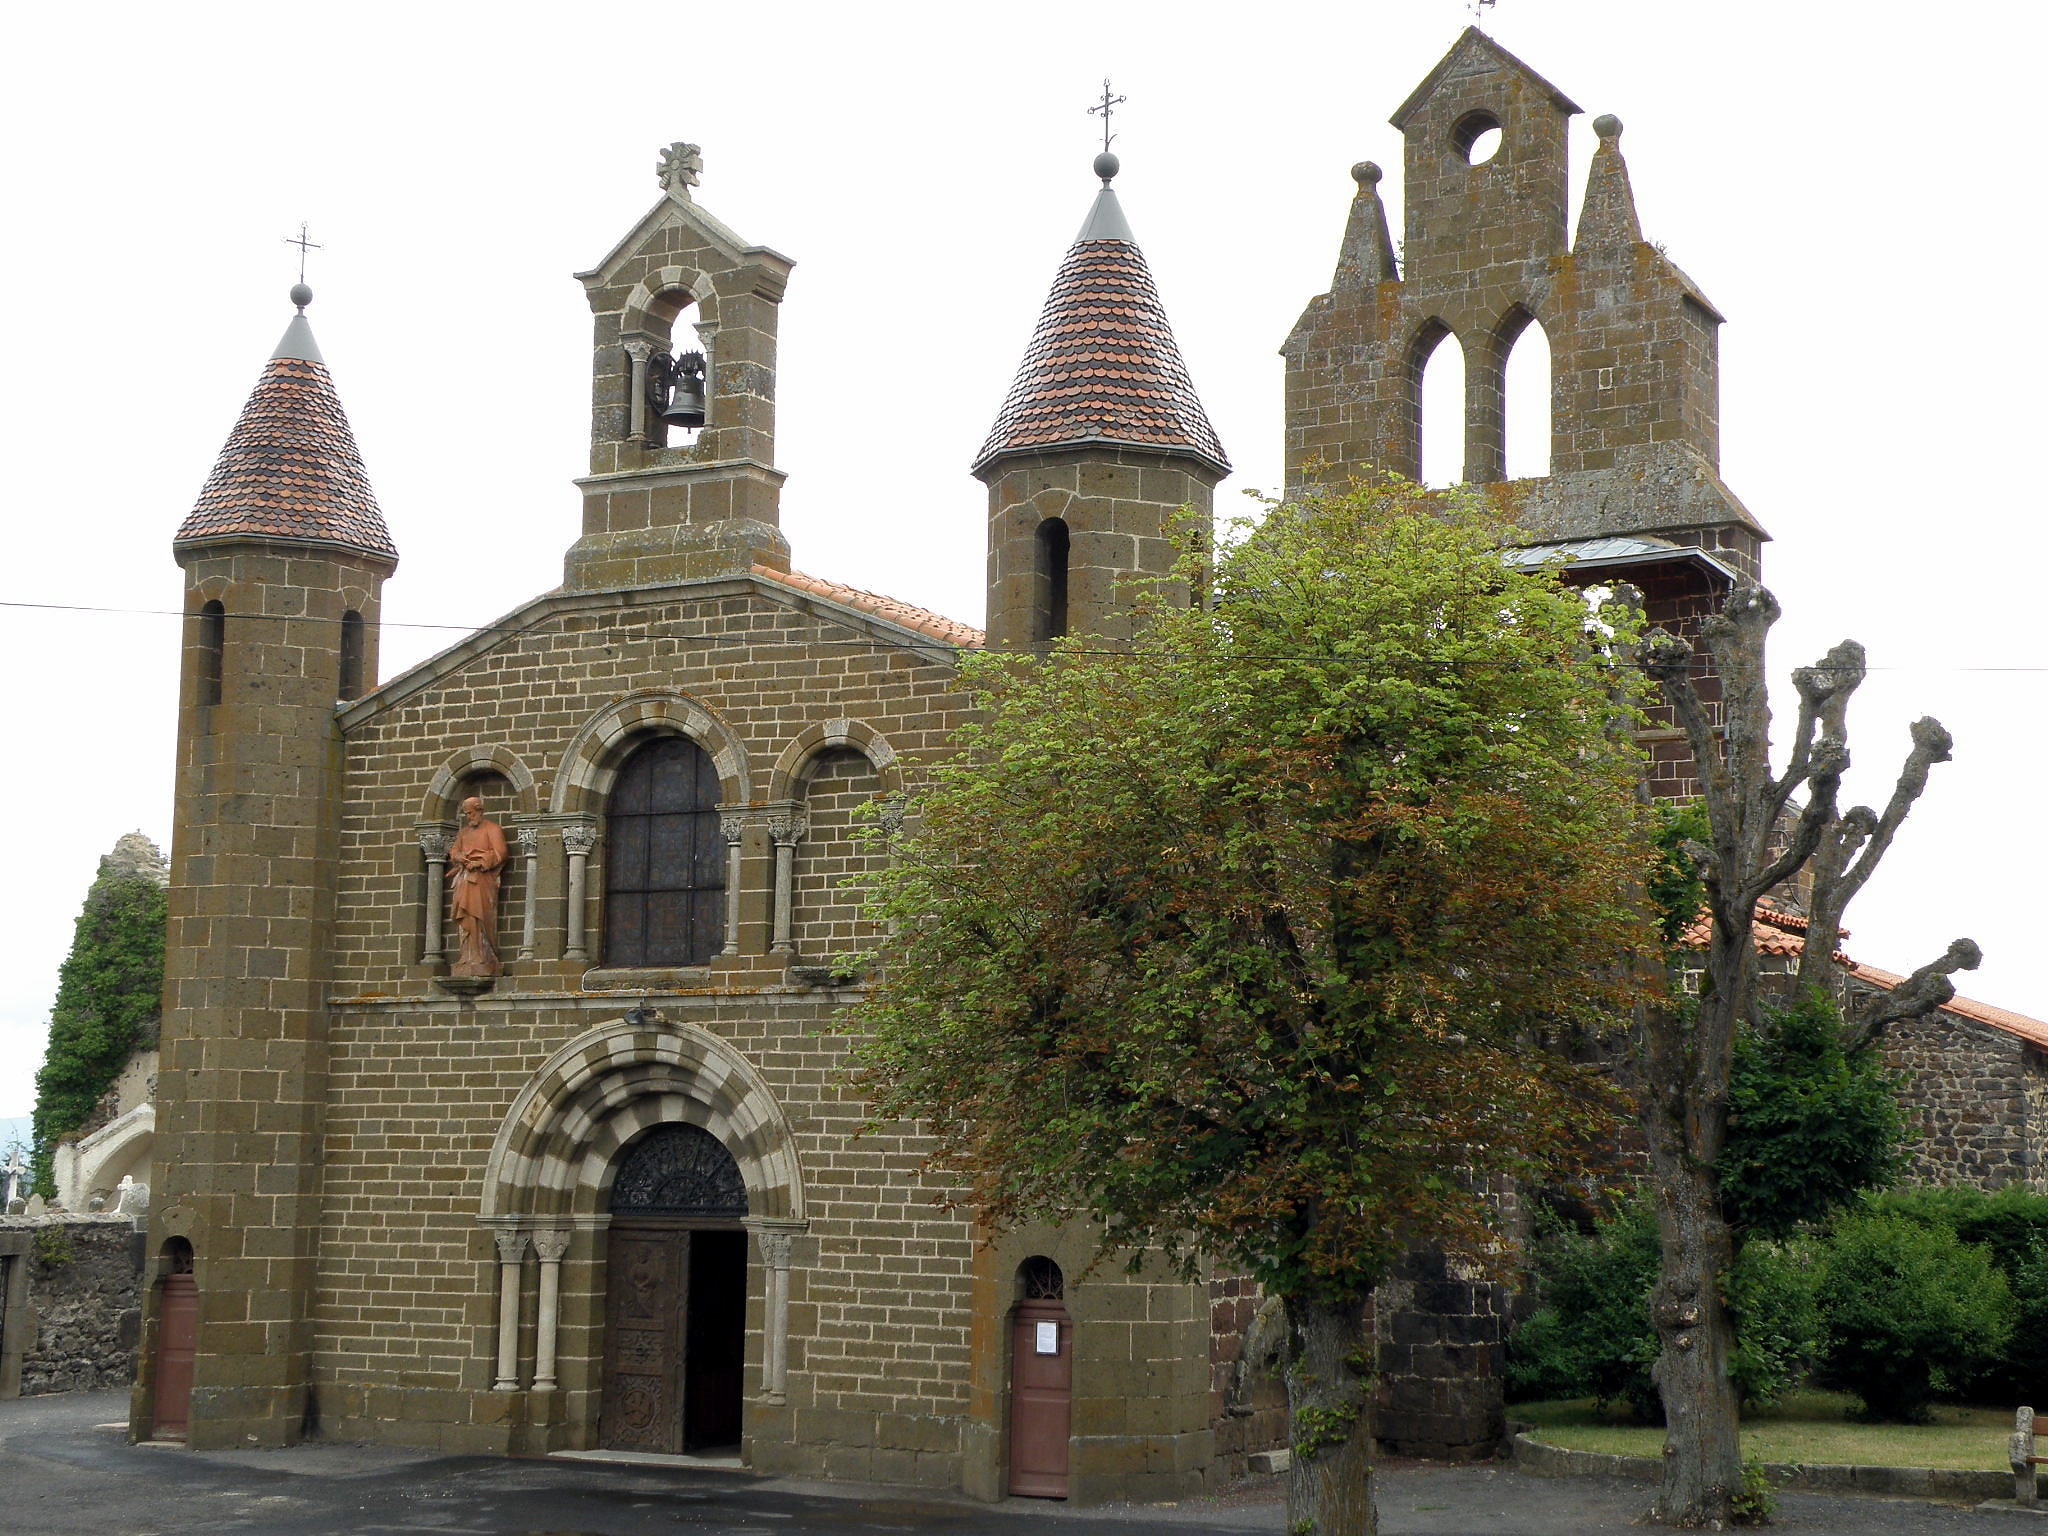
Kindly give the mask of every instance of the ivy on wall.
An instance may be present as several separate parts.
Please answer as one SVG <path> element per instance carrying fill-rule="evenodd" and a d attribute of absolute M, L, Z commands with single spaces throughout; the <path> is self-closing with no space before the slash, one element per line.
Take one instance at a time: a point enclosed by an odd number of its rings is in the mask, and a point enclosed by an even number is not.
<path fill-rule="evenodd" d="M 36 1075 L 37 1097 L 32 1117 L 31 1188 L 46 1196 L 54 1195 L 53 1159 L 59 1139 L 82 1128 L 136 1051 L 155 1047 L 160 1020 L 168 898 L 162 856 L 141 834 L 129 834 L 102 861 L 76 924 L 73 945 L 61 968 L 44 1063 Z"/>

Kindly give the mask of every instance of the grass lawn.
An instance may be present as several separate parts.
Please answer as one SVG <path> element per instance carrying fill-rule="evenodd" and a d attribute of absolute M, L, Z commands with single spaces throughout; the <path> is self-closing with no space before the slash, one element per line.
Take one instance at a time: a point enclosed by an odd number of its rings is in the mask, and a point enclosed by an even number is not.
<path fill-rule="evenodd" d="M 1744 1455 L 1775 1463 L 1876 1465 L 1961 1470 L 2007 1471 L 2006 1442 L 2012 1430 L 2012 1412 L 2004 1409 L 1936 1405 L 1930 1425 L 1862 1424 L 1848 1418 L 1854 1400 L 1842 1394 L 1807 1391 L 1788 1394 L 1777 1406 L 1745 1418 L 1740 1436 Z M 1625 1408 L 1598 1413 L 1589 1400 L 1510 1404 L 1509 1418 L 1535 1424 L 1535 1439 L 1571 1449 L 1651 1457 L 1661 1455 L 1665 1429 L 1629 1423 Z"/>

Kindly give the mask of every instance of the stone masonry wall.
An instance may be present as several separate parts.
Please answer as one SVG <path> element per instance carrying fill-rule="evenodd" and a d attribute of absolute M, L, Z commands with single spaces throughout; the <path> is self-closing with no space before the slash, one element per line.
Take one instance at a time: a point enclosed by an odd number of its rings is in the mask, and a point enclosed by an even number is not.
<path fill-rule="evenodd" d="M 19 1393 L 24 1396 L 126 1386 L 133 1380 L 141 1317 L 139 1299 L 143 1242 L 130 1217 L 112 1215 L 58 1215 L 38 1217 L 0 1217 L 0 1270 L 6 1274 L 0 1293 L 0 1388 L 19 1370 Z"/>
<path fill-rule="evenodd" d="M 841 956 L 871 949 L 877 934 L 860 916 L 862 893 L 856 879 L 868 869 L 872 856 L 860 833 L 876 829 L 877 823 L 860 815 L 860 808 L 873 802 L 882 790 L 879 778 L 867 759 L 855 750 L 839 749 L 815 756 L 803 797 L 808 827 L 795 855 L 793 942 L 797 961 L 826 966 Z"/>
<path fill-rule="evenodd" d="M 2013 1182 L 2048 1193 L 2041 1156 L 2048 1123 L 2041 1118 L 2048 1066 L 2020 1040 L 1984 1025 L 1939 1011 L 1890 1026 L 1884 1046 L 1887 1066 L 1905 1081 L 1899 1097 L 1915 1140 L 1908 1178 L 1919 1182 L 1968 1184 L 1991 1191 Z"/>

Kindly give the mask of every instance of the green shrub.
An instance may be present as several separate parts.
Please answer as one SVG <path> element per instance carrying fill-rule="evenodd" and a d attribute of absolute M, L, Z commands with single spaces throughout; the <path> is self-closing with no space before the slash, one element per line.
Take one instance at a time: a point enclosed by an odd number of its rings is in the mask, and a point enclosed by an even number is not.
<path fill-rule="evenodd" d="M 1925 1225 L 1952 1230 L 1961 1241 L 1985 1247 L 2007 1280 L 2015 1299 L 2016 1323 L 2013 1341 L 2007 1352 L 1962 1386 L 1983 1401 L 2029 1401 L 2048 1377 L 2048 1197 L 2011 1184 L 1993 1194 L 1968 1186 L 1913 1186 L 1888 1192 L 1874 1201 L 1872 1208 Z"/>
<path fill-rule="evenodd" d="M 1786 1245 L 1754 1240 L 1746 1245 L 1724 1283 L 1724 1296 L 1734 1325 L 1735 1345 L 1730 1358 L 1730 1374 L 1744 1409 L 1769 1407 L 1803 1380 L 1820 1341 L 1820 1320 L 1815 1301 L 1810 1254 L 1804 1245 Z"/>
<path fill-rule="evenodd" d="M 1889 1184 L 1903 1168 L 1904 1123 L 1897 1104 L 1896 1087 L 1875 1047 L 1845 1055 L 1840 1043 L 1841 1018 L 1833 1003 L 1816 989 L 1790 1010 L 1773 1012 L 1762 1029 L 1744 1029 L 1738 1036 L 1732 1077 L 1727 1142 L 1715 1165 L 1727 1219 L 1739 1228 L 1780 1237 L 1823 1219 L 1865 1190 Z"/>
<path fill-rule="evenodd" d="M 2000 1356 L 2012 1337 L 2015 1311 L 2011 1289 L 1985 1249 L 1962 1243 L 1951 1230 L 1881 1213 L 1856 1213 L 1838 1217 L 1816 1263 L 1815 1294 L 1824 1325 L 1823 1364 L 1831 1381 L 1861 1398 L 1871 1418 L 1922 1421 L 1935 1397 L 1952 1394 Z"/>
<path fill-rule="evenodd" d="M 1602 1404 L 1623 1403 L 1642 1421 L 1660 1422 L 1662 1406 L 1650 1372 L 1659 1348 L 1647 1301 L 1660 1269 L 1658 1233 L 1652 1209 L 1645 1199 L 1629 1204 L 1585 1234 L 1549 1216 L 1540 1219 L 1531 1275 L 1539 1306 L 1510 1340 L 1506 1386 L 1512 1400 L 1591 1396 Z"/>

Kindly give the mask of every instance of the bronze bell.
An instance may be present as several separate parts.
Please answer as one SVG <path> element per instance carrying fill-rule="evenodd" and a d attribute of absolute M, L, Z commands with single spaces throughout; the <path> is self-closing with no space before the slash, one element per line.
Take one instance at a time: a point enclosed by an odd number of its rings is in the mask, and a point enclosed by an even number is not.
<path fill-rule="evenodd" d="M 687 429 L 702 428 L 706 419 L 705 359 L 702 353 L 692 352 L 677 357 L 670 371 L 672 393 L 668 403 L 660 412 L 661 419 L 671 426 Z"/>

